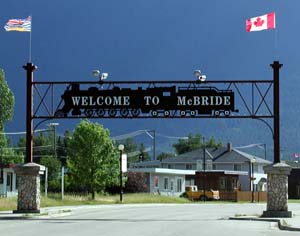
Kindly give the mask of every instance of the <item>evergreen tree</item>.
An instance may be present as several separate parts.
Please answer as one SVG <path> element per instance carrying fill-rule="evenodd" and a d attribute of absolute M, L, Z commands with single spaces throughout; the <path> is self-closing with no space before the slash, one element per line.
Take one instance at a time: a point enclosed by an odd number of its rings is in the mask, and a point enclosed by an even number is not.
<path fill-rule="evenodd" d="M 188 139 L 179 139 L 178 143 L 173 144 L 174 149 L 175 147 L 176 152 L 178 155 L 181 154 L 195 150 L 200 148 L 207 147 L 218 147 L 222 146 L 222 143 L 220 142 L 216 142 L 216 140 L 212 137 L 208 140 L 205 141 L 205 143 L 203 143 L 203 137 L 201 134 L 197 134 L 195 135 L 189 134 Z"/>

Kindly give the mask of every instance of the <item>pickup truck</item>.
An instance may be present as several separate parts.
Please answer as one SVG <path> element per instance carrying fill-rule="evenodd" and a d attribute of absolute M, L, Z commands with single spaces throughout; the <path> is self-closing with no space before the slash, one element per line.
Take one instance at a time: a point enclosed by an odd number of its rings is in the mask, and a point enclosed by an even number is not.
<path fill-rule="evenodd" d="M 186 189 L 186 196 L 191 200 L 220 200 L 219 191 L 210 189 L 211 190 L 205 190 L 205 192 L 204 194 L 204 190 L 198 190 L 197 186 L 186 186 L 185 191 Z"/>

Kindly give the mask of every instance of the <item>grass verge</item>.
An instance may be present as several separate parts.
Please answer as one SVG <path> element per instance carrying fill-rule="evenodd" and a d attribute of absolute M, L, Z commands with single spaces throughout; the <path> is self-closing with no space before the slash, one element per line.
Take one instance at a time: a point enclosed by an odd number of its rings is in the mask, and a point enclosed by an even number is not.
<path fill-rule="evenodd" d="M 63 201 L 60 194 L 49 193 L 47 198 L 42 195 L 41 198 L 41 207 L 63 206 L 80 205 L 91 205 L 112 204 L 116 204 L 120 203 L 119 199 L 119 195 L 97 195 L 95 200 L 92 200 L 90 195 L 65 194 Z M 173 197 L 166 196 L 156 195 L 145 193 L 137 193 L 133 194 L 123 194 L 123 204 L 127 204 L 152 203 L 166 203 L 164 204 L 173 203 L 183 204 L 186 203 L 197 203 L 201 204 L 204 202 L 198 201 L 191 201 L 185 198 Z M 0 198 L 0 211 L 11 210 L 17 209 L 17 198 Z M 239 204 L 250 203 L 248 202 L 242 202 L 220 201 L 206 201 L 205 204 Z M 289 200 L 289 203 L 300 203 L 300 199 L 296 200 Z"/>
<path fill-rule="evenodd" d="M 41 196 L 41 207 L 63 206 L 80 205 L 89 205 L 112 204 L 116 204 L 120 203 L 119 195 L 97 195 L 95 200 L 92 200 L 90 195 L 80 195 L 68 194 L 64 195 L 63 201 L 60 194 L 56 194 L 50 193 L 52 194 L 48 194 L 48 197 Z M 135 194 L 123 194 L 123 204 L 138 203 L 190 203 L 189 199 L 174 197 L 162 196 L 150 194 L 140 193 Z M 0 198 L 0 211 L 13 210 L 17 209 L 17 198 Z"/>

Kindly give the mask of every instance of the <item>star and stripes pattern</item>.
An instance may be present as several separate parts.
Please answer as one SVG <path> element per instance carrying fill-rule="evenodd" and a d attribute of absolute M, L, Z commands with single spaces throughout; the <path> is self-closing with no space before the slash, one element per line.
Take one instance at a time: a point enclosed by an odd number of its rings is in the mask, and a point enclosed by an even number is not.
<path fill-rule="evenodd" d="M 7 31 L 12 31 L 27 32 L 31 32 L 31 23 L 32 19 L 31 16 L 30 16 L 25 19 L 10 19 L 3 28 Z"/>

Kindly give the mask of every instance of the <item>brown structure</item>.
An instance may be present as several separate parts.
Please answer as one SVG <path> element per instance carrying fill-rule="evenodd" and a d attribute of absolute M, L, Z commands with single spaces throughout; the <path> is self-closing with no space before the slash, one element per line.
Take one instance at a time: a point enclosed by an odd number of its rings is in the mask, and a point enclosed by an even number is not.
<path fill-rule="evenodd" d="M 292 169 L 290 174 L 288 177 L 288 198 L 291 199 L 300 199 L 300 165 L 299 161 L 296 161 L 292 162 L 288 162 L 286 163 L 292 167 Z"/>
<path fill-rule="evenodd" d="M 245 175 L 248 173 L 240 171 L 212 170 L 207 172 L 201 171 L 197 171 L 195 175 L 195 181 L 198 189 L 203 190 L 205 185 L 205 190 L 209 190 L 211 189 L 219 191 L 220 196 L 220 200 L 239 201 L 261 202 L 267 200 L 267 192 L 240 191 L 239 175 Z"/>
<path fill-rule="evenodd" d="M 200 190 L 204 189 L 204 185 L 205 186 L 205 190 L 211 190 L 209 189 L 218 190 L 220 194 L 220 200 L 229 200 L 236 201 L 236 193 L 239 188 L 240 185 L 239 180 L 239 175 L 247 175 L 247 172 L 237 171 L 215 170 L 211 170 L 207 171 L 197 171 L 195 175 L 195 183 Z"/>

